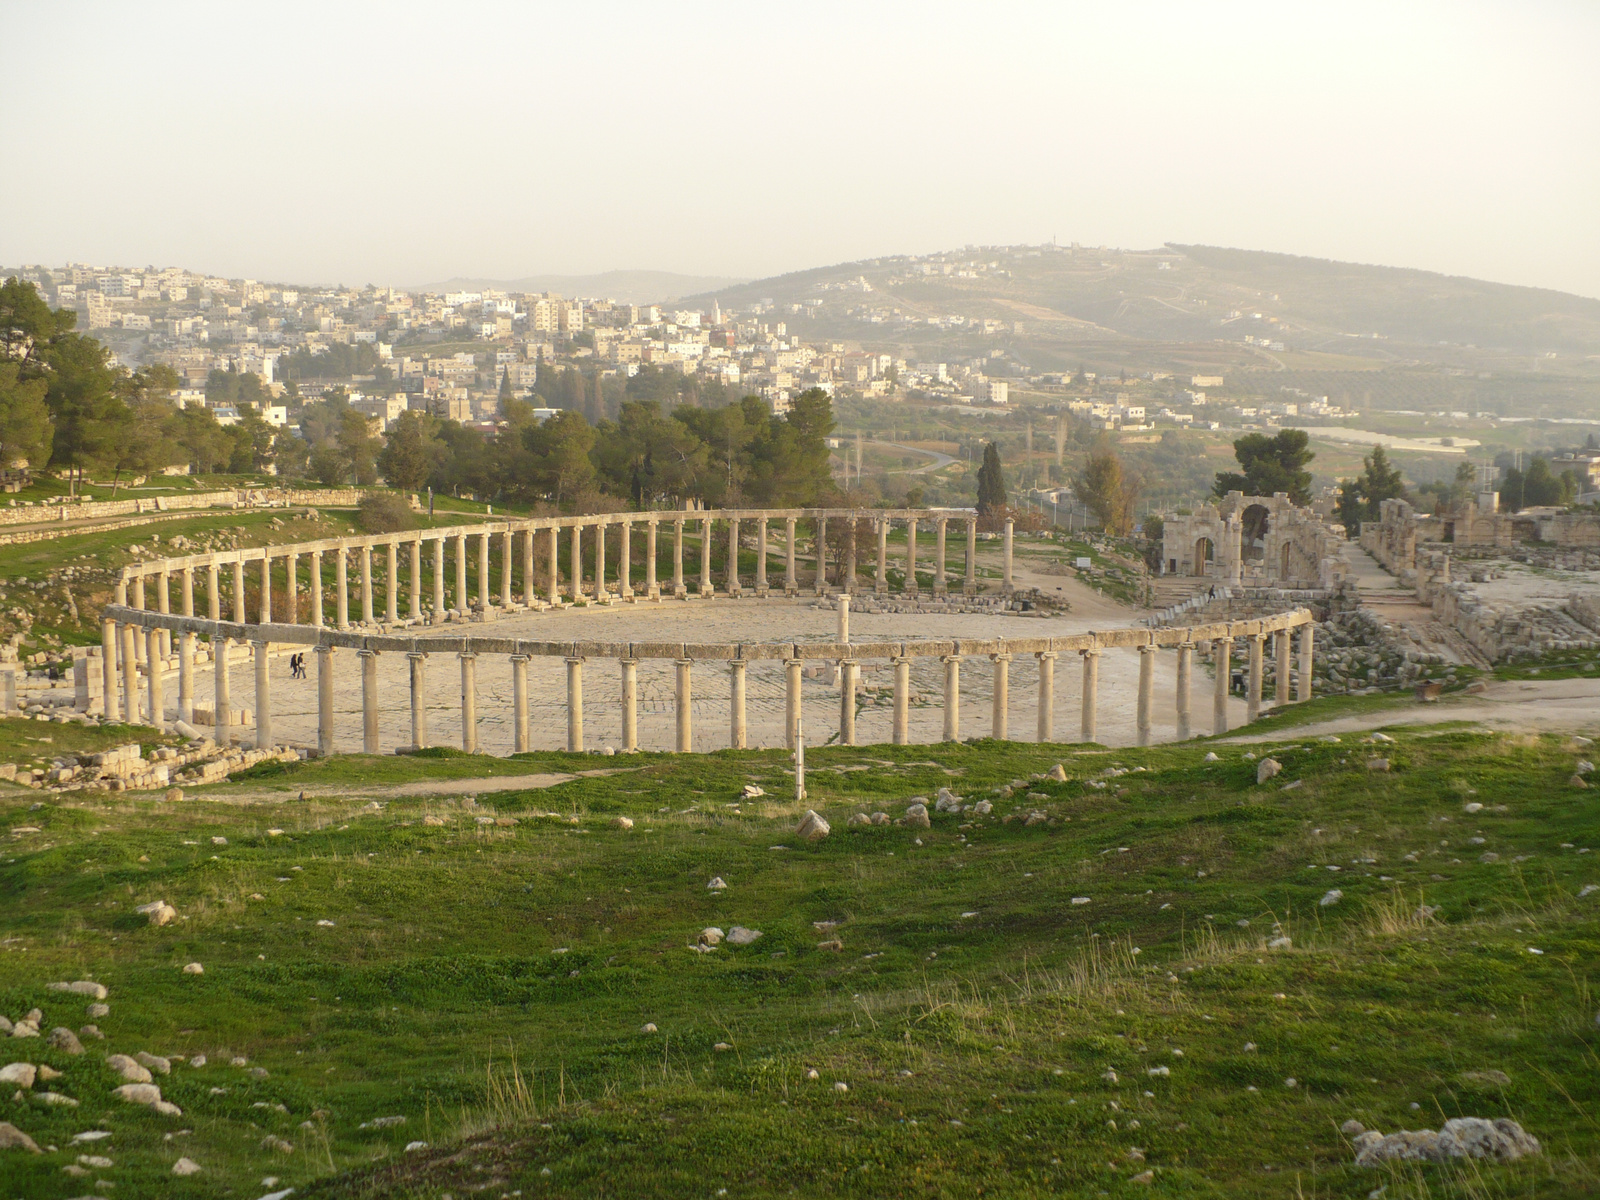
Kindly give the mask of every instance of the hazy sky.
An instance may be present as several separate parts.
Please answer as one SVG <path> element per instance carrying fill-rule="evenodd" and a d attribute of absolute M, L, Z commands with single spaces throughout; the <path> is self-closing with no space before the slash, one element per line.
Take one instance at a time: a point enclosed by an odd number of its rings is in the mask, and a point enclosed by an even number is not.
<path fill-rule="evenodd" d="M 1600 2 L 1412 3 L 995 3 L 515 3 L 0 3 L 0 262 L 154 264 L 297 282 L 417 284 L 459 275 L 501 277 L 633 267 L 753 277 L 863 257 L 991 243 L 1064 241 L 1137 247 L 1191 241 L 1416 267 L 1600 295 Z"/>

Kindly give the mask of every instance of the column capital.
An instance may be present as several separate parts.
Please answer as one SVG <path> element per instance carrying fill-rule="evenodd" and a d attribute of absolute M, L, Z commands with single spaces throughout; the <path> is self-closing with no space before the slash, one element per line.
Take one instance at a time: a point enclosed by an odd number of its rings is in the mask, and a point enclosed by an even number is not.
<path fill-rule="evenodd" d="M 1101 647 L 1088 647 L 1080 650 L 1080 655 L 1086 658 L 1091 657 L 1098 657 L 1102 652 Z"/>
<path fill-rule="evenodd" d="M 1058 652 L 1053 650 L 1035 651 L 1035 658 L 1040 661 L 1049 660 L 1054 660 L 1058 658 Z"/>
<path fill-rule="evenodd" d="M 626 667 L 633 666 L 637 666 L 639 660 L 633 657 L 626 656 L 618 659 L 619 665 Z"/>
<path fill-rule="evenodd" d="M 357 650 L 358 657 L 367 658 L 374 658 L 378 657 L 380 652 L 378 650 L 366 647 L 362 647 Z"/>
<path fill-rule="evenodd" d="M 1013 660 L 1012 653 L 1003 651 L 990 654 L 989 657 L 992 662 L 1009 662 Z"/>
<path fill-rule="evenodd" d="M 511 663 L 526 663 L 530 661 L 532 656 L 527 654 L 515 653 L 509 656 Z"/>
<path fill-rule="evenodd" d="M 406 656 L 411 662 L 424 661 L 430 656 L 425 652 L 412 650 L 406 653 Z M 318 649 L 320 651 L 324 648 L 319 646 Z"/>
<path fill-rule="evenodd" d="M 586 662 L 585 656 L 569 656 L 564 658 L 564 662 L 569 666 L 576 665 L 580 666 Z"/>
<path fill-rule="evenodd" d="M 458 660 L 467 661 L 475 660 L 478 656 L 476 652 L 472 651 L 463 650 L 457 653 Z"/>
<path fill-rule="evenodd" d="M 1137 651 L 1142 655 L 1156 652 L 1160 647 L 1149 643 L 1136 646 Z"/>
<path fill-rule="evenodd" d="M 940 661 L 944 663 L 954 663 L 958 664 L 963 660 L 963 656 L 959 654 L 940 655 Z"/>

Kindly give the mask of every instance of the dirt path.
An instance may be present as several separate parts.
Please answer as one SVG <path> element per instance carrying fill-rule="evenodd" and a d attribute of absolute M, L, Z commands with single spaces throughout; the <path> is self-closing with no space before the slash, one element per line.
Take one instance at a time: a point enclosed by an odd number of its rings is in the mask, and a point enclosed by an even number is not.
<path fill-rule="evenodd" d="M 546 789 L 580 778 L 609 776 L 640 769 L 633 767 L 588 770 L 570 773 L 550 772 L 444 780 L 421 780 L 403 784 L 380 786 L 315 785 L 296 790 L 292 785 L 280 789 L 246 788 L 223 784 L 196 792 L 194 798 L 243 806 L 262 803 L 281 803 L 294 794 L 305 799 L 382 800 L 429 796 L 485 795 L 500 792 Z"/>
<path fill-rule="evenodd" d="M 1600 731 L 1600 679 L 1569 679 L 1546 681 L 1504 681 L 1489 684 L 1485 693 L 1448 697 L 1437 703 L 1359 714 L 1268 733 L 1227 738 L 1228 742 L 1249 743 L 1368 731 L 1397 725 L 1422 726 L 1452 722 L 1470 722 L 1501 731 L 1560 732 L 1588 732 Z"/>

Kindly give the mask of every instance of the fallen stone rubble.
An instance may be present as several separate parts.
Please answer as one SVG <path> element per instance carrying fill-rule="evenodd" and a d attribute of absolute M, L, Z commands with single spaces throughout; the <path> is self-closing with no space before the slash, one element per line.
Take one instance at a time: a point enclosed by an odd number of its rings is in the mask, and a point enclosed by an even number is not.
<path fill-rule="evenodd" d="M 0 778 L 54 793 L 88 790 L 116 792 L 166 788 L 175 783 L 204 784 L 218 782 L 236 771 L 270 760 L 297 762 L 304 751 L 292 748 L 255 749 L 237 746 L 222 746 L 207 738 L 191 739 L 184 748 L 156 747 L 147 753 L 139 743 L 130 743 L 97 753 L 57 755 L 47 768 L 31 769 L 13 764 L 0 764 Z"/>

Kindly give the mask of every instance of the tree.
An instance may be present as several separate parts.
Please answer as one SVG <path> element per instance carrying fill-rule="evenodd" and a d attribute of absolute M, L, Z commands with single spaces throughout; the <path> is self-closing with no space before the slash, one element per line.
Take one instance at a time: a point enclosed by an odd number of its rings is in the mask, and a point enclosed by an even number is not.
<path fill-rule="evenodd" d="M 1378 520 L 1381 503 L 1385 500 L 1406 497 L 1406 492 L 1401 471 L 1390 462 L 1382 445 L 1375 445 L 1371 454 L 1363 458 L 1363 474 L 1352 480 L 1341 481 L 1342 492 L 1336 511 L 1349 536 L 1358 536 L 1362 520 Z"/>
<path fill-rule="evenodd" d="M 197 473 L 211 473 L 228 466 L 234 442 L 225 429 L 219 425 L 211 409 L 201 406 L 191 406 L 178 410 L 169 423 L 169 434 L 178 448 Z"/>
<path fill-rule="evenodd" d="M 997 442 L 991 441 L 985 444 L 982 463 L 977 476 L 977 512 L 980 518 L 995 516 L 1003 512 L 1007 506 L 1007 493 L 1004 481 L 1000 455 Z"/>
<path fill-rule="evenodd" d="M 1303 468 L 1316 456 L 1308 448 L 1309 437 L 1304 430 L 1286 429 L 1271 437 L 1258 433 L 1248 434 L 1234 442 L 1235 456 L 1243 472 L 1218 472 L 1213 487 L 1214 494 L 1221 499 L 1234 490 L 1249 496 L 1271 496 L 1281 492 L 1287 493 L 1293 504 L 1304 506 L 1310 503 L 1311 473 Z"/>
<path fill-rule="evenodd" d="M 349 469 L 355 483 L 362 486 L 369 486 L 377 482 L 377 456 L 379 445 L 373 431 L 374 420 L 365 414 L 353 409 L 346 409 L 341 415 L 337 440 L 339 449 L 349 464 Z"/>
<path fill-rule="evenodd" d="M 590 456 L 595 440 L 595 432 L 577 411 L 563 410 L 526 432 L 525 438 L 532 461 L 532 479 L 535 486 L 557 506 L 575 499 L 578 494 L 593 485 L 596 475 Z"/>
<path fill-rule="evenodd" d="M 43 378 L 25 379 L 20 363 L 0 361 L 0 467 L 41 465 L 49 458 L 54 432 L 46 399 L 48 384 Z"/>
<path fill-rule="evenodd" d="M 1074 495 L 1096 516 L 1109 534 L 1124 535 L 1131 531 L 1138 496 L 1142 489 L 1142 481 L 1136 476 L 1125 473 L 1120 459 L 1108 442 L 1102 441 L 1092 451 L 1084 469 L 1073 484 Z"/>
<path fill-rule="evenodd" d="M 408 411 L 401 414 L 388 431 L 384 447 L 377 457 L 377 467 L 390 486 L 408 490 L 421 489 L 440 459 L 443 448 L 435 432 L 435 418 L 421 412 Z"/>

